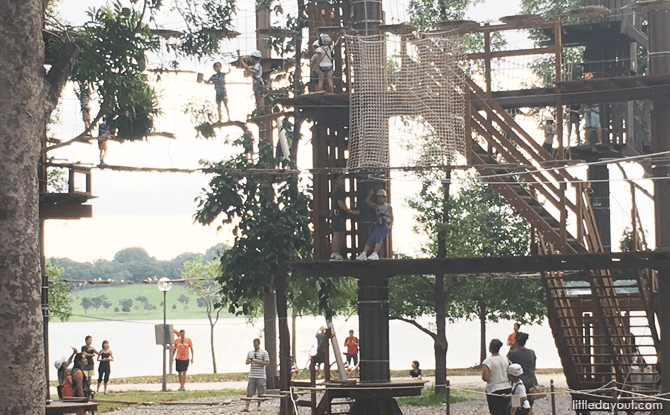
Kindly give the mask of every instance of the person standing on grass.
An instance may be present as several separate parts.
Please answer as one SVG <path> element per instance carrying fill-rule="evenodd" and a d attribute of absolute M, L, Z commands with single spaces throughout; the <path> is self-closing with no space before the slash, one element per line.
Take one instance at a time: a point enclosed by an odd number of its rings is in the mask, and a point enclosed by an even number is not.
<path fill-rule="evenodd" d="M 242 412 L 249 412 L 249 408 L 253 395 L 256 394 L 259 398 L 266 393 L 266 368 L 269 364 L 269 356 L 268 352 L 260 348 L 260 339 L 256 338 L 253 342 L 254 349 L 248 352 L 245 364 L 251 364 L 249 375 L 247 391 L 247 398 L 246 405 Z M 258 409 L 261 405 L 260 399 L 258 402 Z"/>
<path fill-rule="evenodd" d="M 349 337 L 346 338 L 344 342 L 344 346 L 347 347 L 346 357 L 348 365 L 353 368 L 358 365 L 358 355 L 359 339 L 354 336 L 354 330 L 349 330 Z"/>
<path fill-rule="evenodd" d="M 114 360 L 112 352 L 109 346 L 109 342 L 105 340 L 102 345 L 102 349 L 98 355 L 99 367 L 98 371 L 99 375 L 96 393 L 99 393 L 100 385 L 104 380 L 104 394 L 107 394 L 107 387 L 111 370 L 110 362 Z"/>
<path fill-rule="evenodd" d="M 95 363 L 94 357 L 100 353 L 97 350 L 91 346 L 93 340 L 91 335 L 85 336 L 85 345 L 81 347 L 81 351 L 87 359 L 87 363 L 82 368 L 83 371 L 87 378 L 87 381 L 90 386 L 90 384 L 94 373 Z"/>
<path fill-rule="evenodd" d="M 371 189 L 365 202 L 371 207 L 375 209 L 376 215 L 376 227 L 372 234 L 369 238 L 363 252 L 357 258 L 357 260 L 379 260 L 378 252 L 379 252 L 383 238 L 387 236 L 391 231 L 393 223 L 393 213 L 392 206 L 387 201 L 387 194 L 384 189 L 380 189 L 376 194 L 376 203 L 371 201 L 375 191 Z M 368 255 L 368 253 L 372 248 L 374 242 L 374 248 L 373 253 Z"/>
<path fill-rule="evenodd" d="M 189 350 L 190 352 L 190 363 L 193 363 L 194 350 L 191 339 L 185 337 L 185 330 L 183 329 L 178 332 L 180 337 L 175 340 L 174 347 L 175 351 L 174 356 L 176 363 L 176 370 L 178 374 L 180 385 L 179 391 L 185 391 L 186 375 L 189 364 Z"/>

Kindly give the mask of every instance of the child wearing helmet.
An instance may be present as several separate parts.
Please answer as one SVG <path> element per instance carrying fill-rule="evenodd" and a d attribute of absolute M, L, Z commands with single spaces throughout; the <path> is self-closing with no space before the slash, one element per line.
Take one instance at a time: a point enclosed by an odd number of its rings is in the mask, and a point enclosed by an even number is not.
<path fill-rule="evenodd" d="M 333 77 L 334 59 L 334 47 L 339 41 L 339 37 L 334 44 L 328 34 L 321 34 L 319 37 L 319 42 L 320 46 L 316 49 L 318 55 L 317 64 L 318 84 L 316 90 L 321 92 L 323 88 L 324 77 L 327 81 L 326 88 L 326 93 L 334 93 Z"/>
<path fill-rule="evenodd" d="M 240 56 L 239 58 L 240 66 L 245 69 L 245 73 L 251 75 L 253 80 L 254 95 L 255 95 L 258 113 L 259 115 L 264 114 L 265 104 L 264 100 L 265 88 L 264 82 L 262 77 L 263 75 L 263 71 L 261 63 L 261 52 L 258 50 L 254 50 L 250 55 L 253 61 L 252 66 L 249 66 Z"/>
<path fill-rule="evenodd" d="M 375 193 L 371 188 L 366 199 L 366 204 L 375 209 L 376 215 L 376 227 L 372 234 L 369 238 L 363 252 L 357 258 L 357 260 L 379 260 L 378 253 L 381 247 L 381 243 L 383 239 L 391 231 L 393 222 L 393 213 L 391 205 L 387 201 L 387 193 L 383 188 L 376 192 L 376 203 L 372 203 L 372 198 Z M 373 242 L 375 244 L 373 253 L 368 256 L 368 252 L 372 249 Z"/>
<path fill-rule="evenodd" d="M 552 154 L 552 149 L 554 138 L 557 132 L 557 128 L 552 115 L 547 115 L 544 119 L 544 123 L 540 124 L 540 128 L 544 131 L 544 142 L 542 146 L 544 150 L 551 154 Z"/>
<path fill-rule="evenodd" d="M 315 40 L 312 45 L 314 53 L 311 58 L 311 67 L 310 65 L 311 70 L 310 79 L 312 86 L 312 91 L 315 90 L 318 84 L 318 69 L 317 64 L 319 56 L 317 50 L 320 46 L 319 41 Z"/>
<path fill-rule="evenodd" d="M 504 395 L 502 396 L 511 399 L 508 409 L 508 414 L 513 415 L 533 415 L 533 411 L 527 398 L 526 388 L 520 377 L 524 373 L 521 365 L 514 363 L 509 365 L 507 370 L 508 374 L 508 377 L 512 384 L 510 395 Z"/>

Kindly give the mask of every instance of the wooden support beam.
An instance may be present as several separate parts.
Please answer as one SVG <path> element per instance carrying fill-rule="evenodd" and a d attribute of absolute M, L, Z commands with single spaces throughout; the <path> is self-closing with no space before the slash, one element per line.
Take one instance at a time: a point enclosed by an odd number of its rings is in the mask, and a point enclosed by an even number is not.
<path fill-rule="evenodd" d="M 534 256 L 477 258 L 415 259 L 368 261 L 352 261 L 336 262 L 324 261 L 302 262 L 290 262 L 289 264 L 294 270 L 299 270 L 305 275 L 315 277 L 340 277 L 344 276 L 362 278 L 379 276 L 414 275 L 433 275 L 439 273 L 472 275 L 498 273 L 522 273 L 548 271 L 618 269 L 670 268 L 670 252 L 666 251 L 629 252 Z"/>
<path fill-rule="evenodd" d="M 93 217 L 92 212 L 92 205 L 68 204 L 56 204 L 40 203 L 40 219 L 61 219 L 74 220 L 84 218 L 89 218 Z"/>

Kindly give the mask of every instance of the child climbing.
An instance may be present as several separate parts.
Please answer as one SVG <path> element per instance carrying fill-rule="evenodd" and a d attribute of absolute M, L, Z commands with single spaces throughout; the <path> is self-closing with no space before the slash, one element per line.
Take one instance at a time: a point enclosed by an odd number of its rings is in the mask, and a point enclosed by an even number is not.
<path fill-rule="evenodd" d="M 253 82 L 254 93 L 256 101 L 258 115 L 261 115 L 265 113 L 265 103 L 264 101 L 265 87 L 263 79 L 263 72 L 261 62 L 261 52 L 258 50 L 254 50 L 251 54 L 253 62 L 252 66 L 248 65 L 240 55 L 239 62 L 242 68 L 244 68 L 246 73 L 252 76 Z"/>
<path fill-rule="evenodd" d="M 215 89 L 216 97 L 216 101 L 218 109 L 218 121 L 222 121 L 222 110 L 221 106 L 223 102 L 227 114 L 228 120 L 230 122 L 230 114 L 228 106 L 228 100 L 226 91 L 225 86 L 225 76 L 230 73 L 230 69 L 226 72 L 221 72 L 222 68 L 222 64 L 220 62 L 216 62 L 213 66 L 215 73 L 205 82 L 214 85 Z"/>
<path fill-rule="evenodd" d="M 91 92 L 88 84 L 79 82 L 78 85 L 79 90 L 75 89 L 75 93 L 80 102 L 80 106 L 82 114 L 82 118 L 86 129 L 89 129 L 91 121 L 90 110 L 90 96 Z"/>
<path fill-rule="evenodd" d="M 318 78 L 318 84 L 315 91 L 323 91 L 323 83 L 325 78 L 327 82 L 326 87 L 326 93 L 334 93 L 333 75 L 334 71 L 334 46 L 338 44 L 340 39 L 338 38 L 334 44 L 328 34 L 321 34 L 319 38 L 319 46 L 316 50 L 318 55 L 316 67 Z"/>
<path fill-rule="evenodd" d="M 552 115 L 547 115 L 544 119 L 544 123 L 540 124 L 540 128 L 544 131 L 544 142 L 542 146 L 550 155 L 552 152 L 554 138 L 557 132 L 557 128 Z"/>
<path fill-rule="evenodd" d="M 379 258 L 378 253 L 381 247 L 381 243 L 384 237 L 386 237 L 392 228 L 393 220 L 393 213 L 391 205 L 387 201 L 387 194 L 384 189 L 380 189 L 376 194 L 376 203 L 371 202 L 374 194 L 374 190 L 370 190 L 366 202 L 370 207 L 374 208 L 377 216 L 376 223 L 376 228 L 368 240 L 363 252 L 357 257 L 357 260 L 378 260 Z M 372 248 L 373 241 L 375 243 L 373 253 L 368 256 L 368 253 Z"/>
<path fill-rule="evenodd" d="M 107 154 L 107 140 L 111 135 L 111 131 L 108 125 L 105 120 L 99 124 L 98 129 L 98 145 L 100 153 L 100 165 L 102 166 L 106 165 L 105 161 L 104 161 Z"/>

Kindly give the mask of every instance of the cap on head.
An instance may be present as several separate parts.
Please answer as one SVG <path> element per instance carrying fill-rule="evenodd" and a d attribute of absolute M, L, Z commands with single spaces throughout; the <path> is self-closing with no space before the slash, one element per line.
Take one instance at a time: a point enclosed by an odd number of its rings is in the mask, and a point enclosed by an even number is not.
<path fill-rule="evenodd" d="M 332 41 L 329 35 L 324 33 L 320 35 L 321 41 L 322 44 L 327 45 L 331 43 Z"/>
<path fill-rule="evenodd" d="M 62 357 L 55 361 L 54 365 L 57 370 L 60 370 L 63 364 L 67 362 L 67 359 L 64 357 Z"/>
<path fill-rule="evenodd" d="M 318 40 L 315 40 L 312 45 L 314 48 L 318 48 L 320 45 Z"/>
<path fill-rule="evenodd" d="M 250 56 L 256 58 L 260 59 L 261 57 L 261 52 L 258 50 L 253 50 L 255 51 L 251 52 Z"/>
<path fill-rule="evenodd" d="M 552 121 L 552 122 L 554 121 L 554 117 L 551 115 L 546 115 L 544 118 L 545 121 Z"/>
<path fill-rule="evenodd" d="M 383 189 L 381 189 L 375 194 L 378 196 L 385 196 L 385 197 L 387 196 L 387 192 Z"/>
<path fill-rule="evenodd" d="M 521 365 L 515 363 L 510 365 L 509 365 L 507 370 L 508 374 L 517 377 L 521 376 L 523 374 L 523 370 L 521 366 Z"/>
<path fill-rule="evenodd" d="M 594 74 L 590 72 L 588 72 L 584 74 L 584 78 L 585 80 L 589 80 L 594 78 Z"/>

